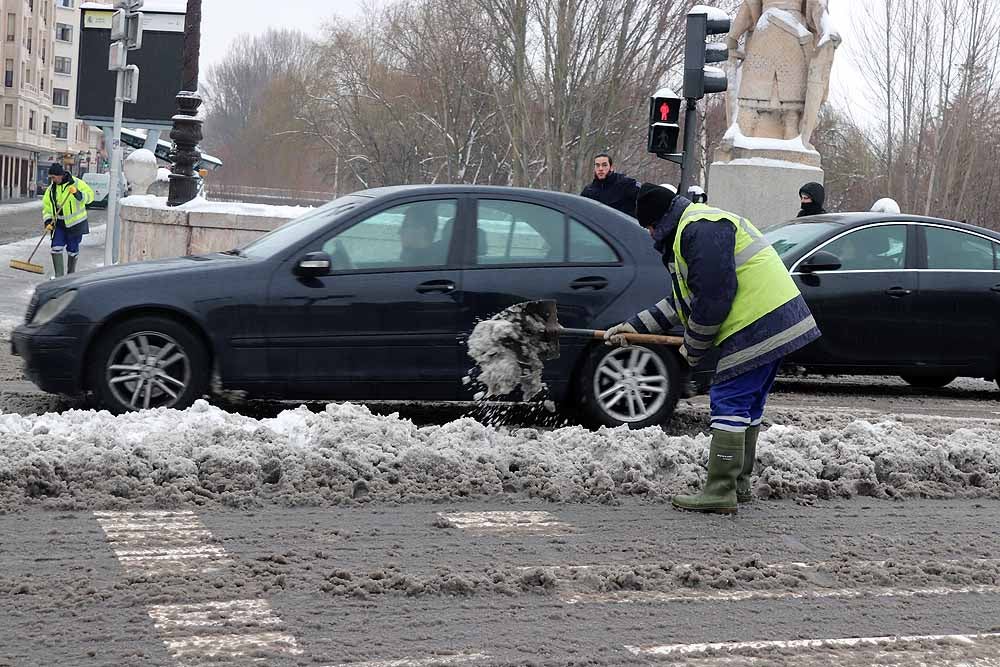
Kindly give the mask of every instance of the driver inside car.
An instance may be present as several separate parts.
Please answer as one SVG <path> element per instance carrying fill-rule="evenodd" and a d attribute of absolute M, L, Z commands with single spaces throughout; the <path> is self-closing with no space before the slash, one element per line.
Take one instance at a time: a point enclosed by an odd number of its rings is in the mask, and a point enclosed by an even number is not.
<path fill-rule="evenodd" d="M 447 247 L 443 244 L 434 242 L 439 222 L 436 210 L 436 205 L 417 204 L 407 208 L 400 230 L 401 253 L 400 260 L 403 265 L 410 266 L 427 266 L 440 265 L 444 263 Z"/>

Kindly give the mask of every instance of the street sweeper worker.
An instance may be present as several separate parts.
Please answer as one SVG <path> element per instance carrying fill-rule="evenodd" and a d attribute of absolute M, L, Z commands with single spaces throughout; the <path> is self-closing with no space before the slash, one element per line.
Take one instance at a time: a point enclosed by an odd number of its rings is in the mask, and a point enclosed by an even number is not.
<path fill-rule="evenodd" d="M 82 237 L 89 232 L 86 206 L 94 201 L 93 189 L 82 180 L 75 179 L 58 163 L 53 163 L 49 169 L 50 184 L 43 196 L 43 224 L 51 235 L 51 249 L 54 274 L 58 278 L 64 275 L 64 264 L 63 251 L 67 254 L 66 272 L 72 274 L 76 270 Z"/>
<path fill-rule="evenodd" d="M 673 505 L 679 509 L 736 514 L 738 503 L 752 500 L 750 477 L 756 457 L 756 445 L 766 401 L 783 357 L 821 336 L 814 319 L 782 261 L 764 237 L 747 219 L 705 204 L 697 204 L 659 185 L 643 184 L 637 199 L 637 220 L 647 229 L 670 274 L 671 294 L 655 306 L 608 330 L 604 337 L 609 344 L 627 345 L 620 333 L 664 333 L 676 325 L 684 325 L 684 343 L 679 352 L 694 369 L 711 348 L 719 347 L 719 358 L 710 392 L 711 440 L 706 484 L 701 494 L 673 496 Z"/>

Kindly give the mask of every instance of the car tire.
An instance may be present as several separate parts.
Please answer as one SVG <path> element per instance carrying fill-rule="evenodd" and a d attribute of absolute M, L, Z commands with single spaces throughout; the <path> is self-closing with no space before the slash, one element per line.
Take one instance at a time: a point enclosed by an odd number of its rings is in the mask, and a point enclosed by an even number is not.
<path fill-rule="evenodd" d="M 611 347 L 601 344 L 592 349 L 579 376 L 578 391 L 586 420 L 594 424 L 615 427 L 625 425 L 635 429 L 664 424 L 672 415 L 678 399 L 681 379 L 678 357 L 674 351 L 656 346 Z"/>
<path fill-rule="evenodd" d="M 157 407 L 184 409 L 207 392 L 210 376 L 210 363 L 208 351 L 200 338 L 181 323 L 167 317 L 143 316 L 123 321 L 102 333 L 91 358 L 89 385 L 101 406 L 115 414 Z"/>
<path fill-rule="evenodd" d="M 910 385 L 914 387 L 926 389 L 934 389 L 941 388 L 949 384 L 955 380 L 958 376 L 911 376 L 905 375 L 900 377 Z"/>

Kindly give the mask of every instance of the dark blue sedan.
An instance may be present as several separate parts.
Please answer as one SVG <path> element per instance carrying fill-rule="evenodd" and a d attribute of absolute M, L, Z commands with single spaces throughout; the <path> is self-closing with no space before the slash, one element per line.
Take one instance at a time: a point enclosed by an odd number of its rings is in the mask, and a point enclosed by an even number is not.
<path fill-rule="evenodd" d="M 414 186 L 370 190 L 342 197 L 235 251 L 109 267 L 38 286 L 23 324 L 12 335 L 14 351 L 24 359 L 28 376 L 43 390 L 63 394 L 91 394 L 100 405 L 114 412 L 161 407 L 183 408 L 207 392 L 214 379 L 222 389 L 241 390 L 256 398 L 352 400 L 471 400 L 475 389 L 462 383 L 471 365 L 462 340 L 479 320 L 525 300 L 554 299 L 559 303 L 559 320 L 565 327 L 607 328 L 658 302 L 669 290 L 668 275 L 648 236 L 630 217 L 578 196 L 536 190 L 471 186 Z M 677 399 L 682 367 L 675 349 L 652 347 L 610 348 L 593 341 L 565 340 L 561 357 L 546 368 L 550 399 L 565 407 L 582 407 L 589 418 L 601 424 L 651 425 L 669 418 Z"/>

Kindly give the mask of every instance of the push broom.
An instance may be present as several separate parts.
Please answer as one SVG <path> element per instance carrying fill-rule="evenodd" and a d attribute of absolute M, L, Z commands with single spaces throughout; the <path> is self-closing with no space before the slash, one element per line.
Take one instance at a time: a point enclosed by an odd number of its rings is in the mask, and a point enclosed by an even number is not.
<path fill-rule="evenodd" d="M 38 250 L 45 237 L 51 230 L 47 227 L 32 252 L 27 261 L 22 261 L 14 259 L 10 260 L 10 267 L 14 269 L 39 274 L 45 274 L 45 268 L 41 265 L 32 263 L 31 261 Z"/>

